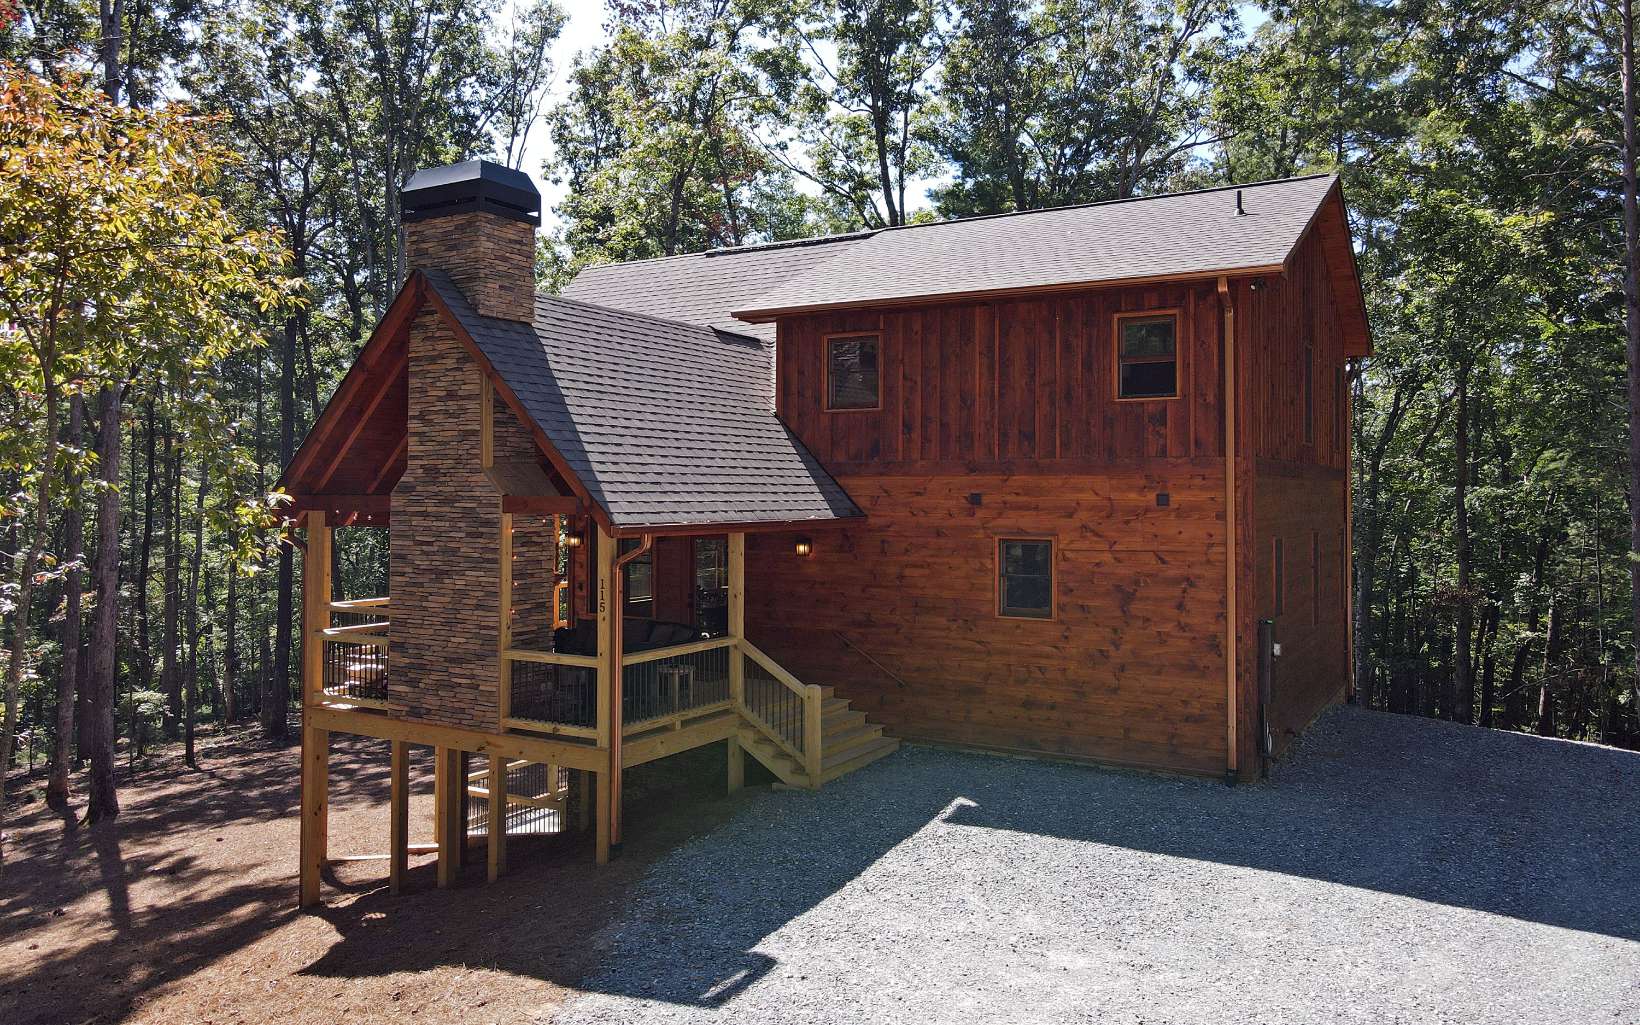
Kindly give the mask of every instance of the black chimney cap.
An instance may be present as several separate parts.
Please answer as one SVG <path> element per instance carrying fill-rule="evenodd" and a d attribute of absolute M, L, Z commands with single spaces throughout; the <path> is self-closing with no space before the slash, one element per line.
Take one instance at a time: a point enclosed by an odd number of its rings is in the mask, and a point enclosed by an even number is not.
<path fill-rule="evenodd" d="M 459 213 L 481 211 L 537 225 L 540 221 L 541 201 L 539 193 L 526 173 L 487 160 L 475 159 L 460 163 L 416 172 L 401 192 L 402 221 L 410 222 Z"/>

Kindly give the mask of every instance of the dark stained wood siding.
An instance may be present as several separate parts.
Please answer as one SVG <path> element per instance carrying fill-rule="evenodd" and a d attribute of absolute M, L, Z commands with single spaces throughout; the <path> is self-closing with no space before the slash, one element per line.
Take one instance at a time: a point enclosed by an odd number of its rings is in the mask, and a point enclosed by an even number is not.
<path fill-rule="evenodd" d="M 1265 279 L 1255 291 L 1248 283 L 1237 287 L 1237 309 L 1247 331 L 1237 334 L 1249 348 L 1250 444 L 1255 458 L 1252 509 L 1252 589 L 1258 618 L 1276 618 L 1276 637 L 1284 652 L 1274 663 L 1270 720 L 1278 752 L 1324 708 L 1345 694 L 1349 671 L 1346 576 L 1343 552 L 1347 519 L 1348 409 L 1342 383 L 1344 341 L 1326 248 L 1317 234 L 1300 244 L 1286 277 Z M 1306 442 L 1303 381 L 1305 345 L 1313 346 L 1314 439 Z M 1282 615 L 1275 616 L 1273 551 L 1278 537 L 1282 543 L 1286 591 Z M 1312 578 L 1312 552 L 1318 547 L 1319 581 Z"/>
<path fill-rule="evenodd" d="M 1025 299 L 877 311 L 849 311 L 780 321 L 778 410 L 784 420 L 835 474 L 921 470 L 1074 473 L 1090 464 L 1141 459 L 1182 459 L 1222 456 L 1221 421 L 1222 378 L 1219 303 L 1212 283 L 1194 283 L 1140 289 L 1091 291 Z M 1115 313 L 1172 308 L 1180 310 L 1179 367 L 1182 399 L 1144 401 L 1116 401 L 1112 332 Z M 881 409 L 866 411 L 827 411 L 824 407 L 824 336 L 832 332 L 881 331 Z"/>
<path fill-rule="evenodd" d="M 1257 290 L 1244 286 L 1238 312 L 1247 319 L 1253 370 L 1247 383 L 1255 405 L 1254 453 L 1258 458 L 1344 470 L 1346 445 L 1341 378 L 1344 340 L 1321 240 L 1313 235 L 1300 245 L 1287 276 L 1260 279 Z M 1306 343 L 1313 345 L 1314 442 L 1305 442 L 1304 358 Z"/>
<path fill-rule="evenodd" d="M 1318 470 L 1285 474 L 1266 467 L 1258 478 L 1256 520 L 1259 545 L 1257 564 L 1258 616 L 1275 619 L 1275 634 L 1283 652 L 1274 662 L 1270 719 L 1275 746 L 1279 752 L 1325 707 L 1343 697 L 1349 669 L 1346 639 L 1343 546 L 1344 483 L 1340 474 Z M 1281 538 L 1285 568 L 1285 598 L 1282 615 L 1275 616 L 1273 547 L 1275 539 Z"/>
<path fill-rule="evenodd" d="M 813 535 L 814 555 L 795 557 L 791 534 L 748 537 L 748 634 L 808 682 L 829 683 L 896 735 L 909 738 L 1212 773 L 1224 771 L 1225 749 L 1223 485 L 1218 460 L 1171 462 L 1095 475 L 853 476 L 841 481 L 868 514 L 862 525 Z M 999 537 L 1034 535 L 1056 540 L 1056 618 L 1049 622 L 997 617 L 994 545 Z M 1155 502 L 1159 491 L 1170 495 L 1166 508 Z"/>

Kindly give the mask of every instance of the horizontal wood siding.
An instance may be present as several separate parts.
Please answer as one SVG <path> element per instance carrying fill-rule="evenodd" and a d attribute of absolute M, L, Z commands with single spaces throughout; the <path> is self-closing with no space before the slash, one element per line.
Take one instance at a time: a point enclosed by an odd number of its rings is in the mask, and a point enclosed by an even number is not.
<path fill-rule="evenodd" d="M 1149 459 L 1215 458 L 1222 455 L 1219 304 L 1211 282 L 1124 290 L 1110 289 L 1024 299 L 878 311 L 862 310 L 784 319 L 780 323 L 778 408 L 783 419 L 834 473 L 913 472 L 943 466 L 985 471 L 1064 473 L 1083 465 Z M 1113 320 L 1116 313 L 1178 308 L 1180 399 L 1120 402 L 1115 400 Z M 825 410 L 825 335 L 880 330 L 881 409 L 862 411 Z"/>
<path fill-rule="evenodd" d="M 933 741 L 1205 772 L 1222 772 L 1225 761 L 1224 626 L 1224 498 L 1220 460 L 1158 462 L 1147 470 L 1121 470 L 1099 475 L 849 476 L 841 481 L 868 514 L 862 525 L 814 534 L 812 556 L 796 557 L 791 534 L 748 537 L 748 634 L 808 682 L 829 683 L 897 736 Z M 1056 617 L 1052 622 L 1005 619 L 996 616 L 995 540 L 1005 536 L 1046 536 L 1055 539 Z M 1159 491 L 1169 495 L 1167 507 L 1156 505 Z"/>

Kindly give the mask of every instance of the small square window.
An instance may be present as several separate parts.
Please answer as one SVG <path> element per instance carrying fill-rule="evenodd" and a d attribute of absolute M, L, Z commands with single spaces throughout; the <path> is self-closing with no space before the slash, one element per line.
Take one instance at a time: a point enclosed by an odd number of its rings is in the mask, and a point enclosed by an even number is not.
<path fill-rule="evenodd" d="M 1051 619 L 1053 615 L 1054 582 L 1053 577 L 1053 543 L 1049 540 L 1023 539 L 1003 539 L 998 542 L 998 608 L 1000 616 L 1012 618 Z"/>
<path fill-rule="evenodd" d="M 826 339 L 827 375 L 827 410 L 860 410 L 877 409 L 880 405 L 880 387 L 879 358 L 880 336 L 876 334 L 833 335 Z"/>
<path fill-rule="evenodd" d="M 1117 338 L 1117 372 L 1118 398 L 1172 398 L 1178 396 L 1177 331 L 1177 314 L 1170 312 L 1159 314 L 1119 315 L 1116 320 Z"/>

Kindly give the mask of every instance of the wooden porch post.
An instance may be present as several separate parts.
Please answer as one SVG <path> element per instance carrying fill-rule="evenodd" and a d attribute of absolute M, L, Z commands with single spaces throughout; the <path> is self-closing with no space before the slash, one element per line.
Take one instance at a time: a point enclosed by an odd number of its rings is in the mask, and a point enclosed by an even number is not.
<path fill-rule="evenodd" d="M 507 757 L 497 754 L 490 754 L 489 759 L 488 793 L 487 864 L 488 880 L 494 883 L 505 869 L 506 860 Z"/>
<path fill-rule="evenodd" d="M 401 893 L 408 866 L 409 795 L 408 790 L 408 743 L 402 740 L 392 740 L 391 744 L 390 763 L 390 834 L 389 871 L 390 893 L 394 895 Z"/>
<path fill-rule="evenodd" d="M 301 825 L 299 847 L 299 907 L 314 907 L 320 900 L 320 873 L 327 857 L 328 835 L 328 773 L 329 731 L 308 726 L 308 709 L 319 702 L 323 691 L 323 630 L 328 627 L 331 591 L 330 529 L 321 510 L 306 513 L 307 545 L 303 558 L 302 727 L 300 765 Z"/>
<path fill-rule="evenodd" d="M 739 532 L 729 534 L 727 546 L 728 564 L 728 632 L 733 642 L 730 649 L 729 668 L 730 695 L 733 707 L 738 712 L 744 708 L 744 659 L 740 645 L 744 639 L 745 555 L 745 533 Z M 737 736 L 730 736 L 727 742 L 727 790 L 732 793 L 744 786 L 744 754 Z"/>
<path fill-rule="evenodd" d="M 465 823 L 461 818 L 462 792 L 466 782 L 463 777 L 460 750 L 448 747 L 435 747 L 435 835 L 437 846 L 437 884 L 441 889 L 452 885 L 461 869 L 465 834 Z"/>
<path fill-rule="evenodd" d="M 513 565 L 513 515 L 503 511 L 500 515 L 499 560 L 498 692 L 499 729 L 504 731 L 511 712 L 511 664 L 506 653 L 512 646 L 511 618 L 512 614 Z"/>
<path fill-rule="evenodd" d="M 613 618 L 621 613 L 614 605 L 617 600 L 614 568 L 618 547 L 613 537 L 599 529 L 597 533 L 596 563 L 597 567 L 596 618 L 598 665 L 596 672 L 598 743 L 609 755 L 608 767 L 598 774 L 596 793 L 596 862 L 602 865 L 609 861 L 611 843 L 619 843 L 617 822 L 620 798 L 620 784 L 616 777 L 620 730 L 620 710 L 613 700 L 615 623 Z"/>

